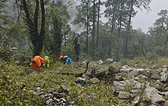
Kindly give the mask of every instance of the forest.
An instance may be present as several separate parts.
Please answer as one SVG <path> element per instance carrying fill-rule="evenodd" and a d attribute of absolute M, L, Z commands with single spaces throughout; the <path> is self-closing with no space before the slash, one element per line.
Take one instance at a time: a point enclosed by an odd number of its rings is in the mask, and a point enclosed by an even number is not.
<path fill-rule="evenodd" d="M 65 79 L 65 83 L 73 92 L 68 90 L 70 98 L 66 94 L 66 102 L 63 100 L 62 101 L 68 104 L 60 105 L 77 106 L 86 104 L 86 106 L 91 105 L 107 105 L 112 104 L 109 106 L 129 106 L 133 98 L 129 102 L 123 102 L 112 96 L 108 89 L 111 89 L 112 85 L 108 85 L 104 82 L 95 82 L 99 84 L 91 86 L 92 85 L 83 86 L 88 89 L 88 91 L 75 83 L 76 76 L 82 77 L 80 75 L 81 71 L 77 70 L 85 70 L 87 67 L 80 67 L 83 61 L 90 63 L 88 70 L 94 70 L 90 65 L 92 65 L 100 60 L 113 59 L 114 64 L 108 64 L 100 66 L 105 70 L 105 74 L 113 69 L 106 67 L 112 65 L 116 71 L 126 69 L 117 66 L 130 65 L 137 67 L 143 66 L 143 68 L 149 67 L 151 68 L 157 61 L 162 62 L 156 67 L 158 68 L 168 63 L 164 58 L 167 58 L 168 54 L 168 10 L 163 9 L 157 13 L 158 17 L 149 29 L 147 33 L 145 33 L 140 29 L 133 29 L 132 23 L 132 19 L 137 15 L 139 10 L 147 11 L 151 11 L 149 5 L 153 0 L 0 0 L 0 74 L 1 72 L 0 81 L 0 93 L 2 93 L 0 99 L 0 104 L 7 105 L 32 105 L 33 103 L 36 105 L 44 105 L 52 106 L 49 101 L 45 103 L 36 96 L 30 94 L 27 91 L 33 90 L 42 91 L 42 89 L 53 91 L 52 86 L 58 91 L 58 88 L 66 90 L 66 87 L 61 85 Z M 43 72 L 31 77 L 29 75 L 33 70 L 29 66 L 24 64 L 26 57 L 33 57 L 37 55 L 43 56 L 49 56 L 51 63 L 51 67 L 47 69 L 45 68 Z M 93 92 L 98 92 L 98 96 L 102 100 L 94 103 L 91 101 L 78 97 L 85 92 L 88 98 L 88 94 L 94 97 Z M 72 66 L 67 66 L 60 63 L 59 60 L 60 55 L 66 55 L 72 59 Z M 61 73 L 64 69 L 64 73 L 68 74 L 64 79 L 64 75 L 55 75 Z M 106 18 L 107 22 L 101 21 L 102 17 Z M 101 92 L 105 92 L 106 96 L 105 97 Z M 32 100 L 26 98 L 28 98 L 35 98 Z M 140 106 L 136 104 L 132 106 Z M 149 106 L 147 104 L 141 106 Z M 101 81 L 101 78 L 96 77 Z M 46 84 L 47 80 L 50 83 Z M 105 9 L 101 10 L 103 6 Z M 20 63 L 16 63 L 17 60 Z M 27 79 L 24 79 L 25 75 Z M 112 75 L 108 73 L 107 75 Z M 42 80 L 40 84 L 40 79 Z M 41 88 L 37 87 L 42 86 Z"/>
<path fill-rule="evenodd" d="M 0 15 L 1 13 L 0 22 L 0 26 L 1 30 L 0 32 L 1 58 L 7 59 L 8 58 L 20 55 L 32 56 L 39 55 L 48 55 L 52 58 L 57 58 L 61 55 L 67 55 L 73 58 L 74 61 L 85 60 L 85 59 L 94 60 L 103 60 L 107 58 L 112 58 L 117 61 L 124 59 L 132 59 L 136 57 L 142 56 L 146 57 L 157 56 L 167 56 L 167 48 L 168 34 L 167 28 L 168 10 L 162 10 L 157 13 L 159 17 L 153 24 L 146 35 L 141 29 L 136 30 L 131 27 L 132 18 L 138 14 L 137 9 L 142 9 L 150 12 L 149 2 L 150 4 L 151 0 L 108 0 L 103 2 L 98 0 L 91 1 L 87 0 L 79 1 L 67 1 L 55 0 L 34 1 L 32 0 L 24 1 L 14 0 L 16 1 L 5 0 L 1 2 Z M 108 20 L 108 22 L 104 23 L 99 19 L 104 15 Z M 101 5 L 105 6 L 105 11 L 100 13 Z M 67 9 L 74 9 L 75 13 L 70 11 L 70 13 Z M 13 47 L 15 49 L 11 51 Z"/>

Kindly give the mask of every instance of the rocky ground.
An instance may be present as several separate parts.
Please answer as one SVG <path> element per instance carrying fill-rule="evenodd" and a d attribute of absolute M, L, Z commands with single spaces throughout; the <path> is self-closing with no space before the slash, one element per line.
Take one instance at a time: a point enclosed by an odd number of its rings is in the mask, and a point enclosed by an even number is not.
<path fill-rule="evenodd" d="M 101 61 L 89 63 L 87 67 L 87 62 L 78 63 L 70 65 L 71 66 L 63 65 L 60 63 L 56 63 L 56 65 L 49 68 L 44 68 L 42 73 L 30 73 L 31 67 L 26 67 L 28 68 L 18 66 L 12 67 L 9 65 L 1 65 L 1 73 L 0 82 L 1 80 L 0 90 L 1 94 L 0 103 L 6 105 L 30 105 L 33 103 L 37 105 L 56 106 L 84 106 L 92 105 L 99 106 L 97 105 L 124 106 L 168 106 L 168 79 L 167 75 L 168 71 L 168 65 L 159 65 L 153 64 L 149 67 L 142 65 L 138 66 L 138 60 L 132 65 L 115 65 L 118 63 L 110 62 L 114 60 L 107 59 L 109 60 L 104 63 Z"/>

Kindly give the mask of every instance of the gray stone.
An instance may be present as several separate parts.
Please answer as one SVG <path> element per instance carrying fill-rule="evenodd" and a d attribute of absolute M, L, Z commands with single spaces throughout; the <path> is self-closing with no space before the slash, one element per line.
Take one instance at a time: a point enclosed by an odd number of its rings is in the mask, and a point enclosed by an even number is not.
<path fill-rule="evenodd" d="M 132 89 L 130 92 L 130 93 L 135 94 L 140 94 L 141 92 L 141 90 L 139 89 Z"/>
<path fill-rule="evenodd" d="M 168 65 L 163 65 L 162 68 L 168 68 Z"/>
<path fill-rule="evenodd" d="M 167 66 L 166 68 L 162 68 L 162 72 L 167 72 Z"/>
<path fill-rule="evenodd" d="M 108 64 L 112 63 L 113 61 L 114 60 L 109 58 L 105 60 L 105 63 Z"/>
<path fill-rule="evenodd" d="M 36 90 L 38 93 L 41 92 L 41 88 L 39 87 L 37 87 Z"/>
<path fill-rule="evenodd" d="M 91 83 L 96 84 L 100 83 L 100 80 L 96 78 L 91 78 L 90 81 Z"/>
<path fill-rule="evenodd" d="M 133 106 L 139 105 L 138 104 L 140 101 L 140 96 L 136 96 L 133 101 Z"/>
<path fill-rule="evenodd" d="M 61 98 L 66 97 L 66 94 L 64 93 L 53 92 L 53 97 L 57 98 Z"/>
<path fill-rule="evenodd" d="M 160 92 L 158 90 L 153 87 L 150 87 L 148 84 L 146 88 L 144 91 L 143 100 L 146 101 L 150 101 L 154 104 L 159 102 L 163 102 L 164 100 L 163 96 L 162 96 L 158 94 Z"/>
<path fill-rule="evenodd" d="M 153 74 L 152 76 L 151 74 L 151 79 L 158 80 L 160 80 L 160 75 L 158 74 Z"/>
<path fill-rule="evenodd" d="M 47 105 L 51 104 L 53 100 L 51 99 L 47 100 L 46 103 Z"/>
<path fill-rule="evenodd" d="M 78 77 L 75 81 L 76 83 L 85 84 L 86 84 L 86 79 L 81 77 Z"/>
<path fill-rule="evenodd" d="M 62 84 L 59 90 L 59 93 L 64 93 L 68 94 L 69 92 L 69 88 L 63 85 Z"/>
<path fill-rule="evenodd" d="M 150 69 L 142 69 L 140 70 L 139 68 L 138 72 L 139 76 L 141 74 L 146 76 L 149 77 L 150 77 L 151 73 L 150 75 Z"/>
<path fill-rule="evenodd" d="M 160 81 L 164 82 L 168 81 L 168 73 L 162 72 L 161 71 L 161 76 Z"/>
<path fill-rule="evenodd" d="M 99 65 L 102 65 L 103 63 L 102 59 L 101 61 L 100 59 L 98 62 Z"/>
<path fill-rule="evenodd" d="M 54 88 L 50 88 L 47 92 L 47 93 L 51 93 L 55 92 L 55 89 Z"/>
<path fill-rule="evenodd" d="M 115 86 L 116 91 L 122 91 L 124 89 L 124 85 L 120 82 L 114 81 L 113 84 L 114 88 Z"/>
<path fill-rule="evenodd" d="M 140 75 L 132 79 L 137 80 L 141 79 L 148 80 L 148 77 L 147 77 L 143 75 Z"/>
<path fill-rule="evenodd" d="M 121 76 L 115 76 L 115 80 L 118 81 L 124 81 L 124 78 Z"/>
<path fill-rule="evenodd" d="M 165 92 L 165 99 L 168 100 L 168 92 Z"/>
<path fill-rule="evenodd" d="M 120 91 L 118 97 L 121 99 L 130 99 L 131 96 L 129 92 L 126 92 Z"/>
<path fill-rule="evenodd" d="M 60 101 L 63 101 L 65 104 L 67 102 L 65 98 L 60 98 Z"/>

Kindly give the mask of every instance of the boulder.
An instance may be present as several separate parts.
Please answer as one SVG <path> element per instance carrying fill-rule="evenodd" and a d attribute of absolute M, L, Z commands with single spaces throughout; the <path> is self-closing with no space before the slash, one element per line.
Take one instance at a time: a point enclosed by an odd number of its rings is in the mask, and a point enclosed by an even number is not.
<path fill-rule="evenodd" d="M 99 65 L 102 65 L 103 63 L 102 59 L 101 61 L 100 59 L 98 62 Z"/>
<path fill-rule="evenodd" d="M 105 63 L 108 64 L 112 63 L 113 61 L 114 60 L 109 58 L 105 60 Z"/>
<path fill-rule="evenodd" d="M 165 82 L 168 81 L 168 73 L 163 72 L 159 73 L 161 74 L 160 80 L 161 82 Z"/>
<path fill-rule="evenodd" d="M 122 91 L 124 88 L 124 84 L 123 84 L 120 82 L 114 81 L 113 83 L 113 87 L 114 86 L 116 91 Z"/>
<path fill-rule="evenodd" d="M 145 101 L 149 101 L 153 103 L 153 104 L 161 102 L 165 101 L 164 100 L 163 95 L 162 97 L 159 93 L 158 95 L 159 92 L 156 88 L 148 86 L 147 86 L 145 90 L 144 91 L 143 100 Z"/>
<path fill-rule="evenodd" d="M 86 79 L 81 77 L 79 77 L 74 81 L 77 83 L 82 84 L 86 84 Z"/>
<path fill-rule="evenodd" d="M 121 99 L 130 99 L 131 97 L 130 93 L 128 92 L 120 91 L 118 97 Z"/>
<path fill-rule="evenodd" d="M 59 93 L 64 93 L 68 94 L 69 92 L 69 88 L 63 85 L 62 84 L 59 90 Z"/>

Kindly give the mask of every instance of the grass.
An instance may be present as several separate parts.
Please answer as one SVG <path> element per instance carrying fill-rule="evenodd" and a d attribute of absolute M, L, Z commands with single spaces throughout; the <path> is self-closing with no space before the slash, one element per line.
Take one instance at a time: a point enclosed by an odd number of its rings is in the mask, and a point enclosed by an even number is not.
<path fill-rule="evenodd" d="M 70 101 L 74 101 L 74 103 L 78 106 L 115 106 L 119 105 L 120 106 L 125 106 L 123 105 L 125 104 L 112 94 L 111 89 L 112 84 L 106 84 L 105 81 L 101 81 L 100 83 L 96 84 L 87 84 L 83 86 L 75 83 L 76 78 L 75 74 L 79 74 L 84 72 L 85 68 L 78 69 L 76 64 L 72 64 L 69 66 L 63 64 L 59 62 L 53 63 L 51 63 L 49 68 L 43 68 L 41 73 L 39 73 L 36 75 L 30 75 L 33 71 L 32 67 L 20 65 L 18 66 L 14 64 L 10 63 L 5 63 L 1 62 L 0 67 L 0 104 L 3 106 L 14 105 L 12 106 L 19 105 L 29 106 L 33 105 L 37 106 L 41 106 L 45 105 L 45 103 L 40 97 L 33 94 L 33 93 L 29 92 L 30 90 L 34 90 L 38 87 L 42 87 L 45 83 L 44 89 L 43 87 L 44 92 L 45 92 L 51 88 L 53 88 L 57 91 L 59 91 L 60 85 L 64 85 L 69 88 L 70 92 L 69 91 Z M 103 68 L 104 69 L 110 65 L 114 66 L 115 68 L 119 66 L 126 65 L 133 66 L 136 61 L 139 60 L 137 67 L 142 67 L 140 66 L 145 65 L 145 67 L 151 67 L 155 64 L 158 68 L 166 64 L 168 64 L 168 58 L 159 58 L 157 64 L 154 63 L 150 64 L 148 63 L 149 61 L 142 57 L 139 57 L 132 60 L 130 60 L 126 59 L 126 60 L 111 64 L 106 65 L 106 64 L 100 66 L 99 69 Z M 96 62 L 91 62 L 89 65 L 88 73 L 90 73 L 91 68 L 90 67 Z M 60 73 L 73 73 L 74 75 L 63 75 Z M 21 90 L 19 89 L 24 85 L 26 86 Z M 88 99 L 86 97 L 81 95 L 87 95 Z"/>

